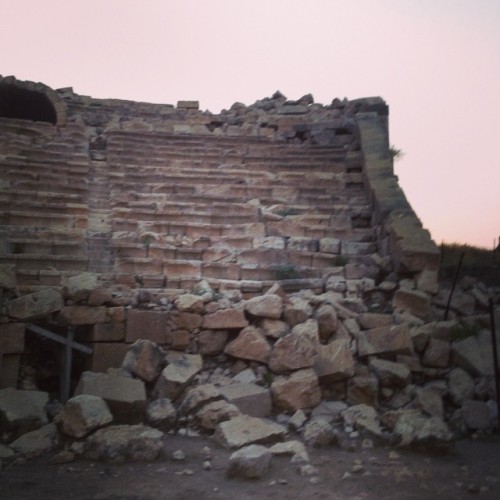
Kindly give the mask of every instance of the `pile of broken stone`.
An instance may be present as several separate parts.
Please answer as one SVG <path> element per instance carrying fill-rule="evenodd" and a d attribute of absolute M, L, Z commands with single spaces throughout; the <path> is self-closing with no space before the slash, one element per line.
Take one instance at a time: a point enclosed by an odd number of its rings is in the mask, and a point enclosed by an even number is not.
<path fill-rule="evenodd" d="M 443 290 L 431 295 L 418 290 L 411 280 L 376 285 L 365 280 L 357 291 L 338 278 L 328 281 L 321 295 L 308 290 L 287 295 L 277 282 L 265 294 L 244 300 L 238 290 L 216 292 L 205 282 L 169 301 L 148 295 L 148 303 L 137 302 L 144 291 L 129 290 L 128 300 L 138 308 L 168 311 L 173 316 L 182 312 L 200 318 L 189 342 L 179 351 L 144 338 L 131 343 L 120 368 L 108 369 L 108 373 L 83 372 L 74 395 L 65 405 L 50 400 L 47 392 L 7 388 L 0 391 L 1 459 L 7 462 L 51 452 L 55 462 L 70 461 L 79 457 L 117 462 L 128 460 L 153 460 L 163 456 L 169 434 L 209 435 L 222 446 L 236 450 L 228 470 L 250 476 L 261 473 L 240 463 L 268 464 L 272 454 L 289 454 L 298 468 L 308 464 L 307 446 L 340 446 L 352 449 L 381 443 L 403 446 L 448 448 L 458 436 L 492 432 L 497 418 L 490 334 L 488 330 L 487 292 L 482 284 L 464 278 L 452 301 L 451 320 L 441 320 L 449 291 Z M 478 325 L 475 334 L 460 338 L 467 324 Z"/>

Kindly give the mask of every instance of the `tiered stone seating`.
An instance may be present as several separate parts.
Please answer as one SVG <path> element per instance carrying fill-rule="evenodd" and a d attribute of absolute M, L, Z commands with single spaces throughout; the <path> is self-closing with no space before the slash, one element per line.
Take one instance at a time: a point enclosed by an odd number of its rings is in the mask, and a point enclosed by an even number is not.
<path fill-rule="evenodd" d="M 2 129 L 0 136 L 0 155 L 2 170 L 0 185 L 0 229 L 7 242 L 4 253 L 1 257 L 2 263 L 15 265 L 19 284 L 32 286 L 59 285 L 63 274 L 80 272 L 87 269 L 86 243 L 85 233 L 88 225 L 88 156 L 85 150 L 86 139 L 83 128 L 72 124 L 58 130 L 52 124 L 0 118 Z"/>
<path fill-rule="evenodd" d="M 183 136 L 157 133 L 114 131 L 108 135 L 108 155 L 111 196 L 111 219 L 116 272 L 121 276 L 135 275 L 135 279 L 160 286 L 185 287 L 202 278 L 228 285 L 238 282 L 256 287 L 263 282 L 279 279 L 298 280 L 297 287 L 317 286 L 317 280 L 347 260 L 355 260 L 376 250 L 369 224 L 370 205 L 364 188 L 361 159 L 351 154 L 349 160 L 343 147 L 326 147 L 242 137 Z"/>

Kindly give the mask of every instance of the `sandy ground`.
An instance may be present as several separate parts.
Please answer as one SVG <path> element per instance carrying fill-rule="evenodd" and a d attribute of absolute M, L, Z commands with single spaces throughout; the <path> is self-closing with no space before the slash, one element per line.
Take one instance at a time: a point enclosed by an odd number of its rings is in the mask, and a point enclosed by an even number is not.
<path fill-rule="evenodd" d="M 474 497 L 496 500 L 500 498 L 500 435 L 487 438 L 457 441 L 454 452 L 445 456 L 436 456 L 386 447 L 348 451 L 335 447 L 309 450 L 312 465 L 316 470 L 312 475 L 302 475 L 288 457 L 273 457 L 271 469 L 263 478 L 250 480 L 225 477 L 230 451 L 221 448 L 210 439 L 171 436 L 167 441 L 164 459 L 151 463 L 130 463 L 116 465 L 80 460 L 61 465 L 51 465 L 47 456 L 23 463 L 4 466 L 4 470 L 0 473 L 0 500 L 56 500 L 60 499 L 129 500 L 183 499 L 188 500 L 245 499 L 399 499 L 458 499 Z M 181 449 L 187 457 L 182 461 L 173 460 L 172 453 Z M 205 470 L 207 452 L 210 456 L 211 470 Z"/>

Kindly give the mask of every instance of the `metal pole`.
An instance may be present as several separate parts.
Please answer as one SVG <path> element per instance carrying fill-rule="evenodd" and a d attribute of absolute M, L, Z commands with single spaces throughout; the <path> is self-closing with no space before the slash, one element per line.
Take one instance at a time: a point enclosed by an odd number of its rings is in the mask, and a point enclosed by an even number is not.
<path fill-rule="evenodd" d="M 462 252 L 457 266 L 452 286 L 448 300 L 445 312 L 444 320 L 446 321 L 448 318 L 449 309 L 451 304 L 452 297 L 456 286 L 462 265 L 465 253 L 466 252 Z"/>
<path fill-rule="evenodd" d="M 70 390 L 71 379 L 72 357 L 72 345 L 74 338 L 74 327 L 70 326 L 67 332 L 67 340 L 64 348 L 63 363 L 61 373 L 61 403 L 65 404 L 69 398 Z"/>
<path fill-rule="evenodd" d="M 496 331 L 493 299 L 490 296 L 489 301 L 489 305 L 490 321 L 492 341 L 492 347 L 495 381 L 496 392 L 497 412 L 498 427 L 500 430 L 500 371 L 498 363 L 497 340 L 496 335 Z"/>

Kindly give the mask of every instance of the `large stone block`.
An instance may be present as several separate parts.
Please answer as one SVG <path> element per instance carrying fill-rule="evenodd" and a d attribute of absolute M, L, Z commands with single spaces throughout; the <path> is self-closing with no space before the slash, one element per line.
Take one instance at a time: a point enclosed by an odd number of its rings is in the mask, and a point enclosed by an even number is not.
<path fill-rule="evenodd" d="M 317 376 L 313 369 L 303 369 L 294 372 L 289 376 L 277 376 L 271 384 L 271 390 L 274 403 L 280 409 L 293 412 L 305 408 L 311 408 L 317 406 L 321 400 L 321 394 Z"/>
<path fill-rule="evenodd" d="M 243 311 L 239 309 L 222 309 L 204 316 L 203 321 L 202 328 L 212 330 L 217 330 L 240 329 L 247 327 L 249 323 L 246 319 Z"/>
<path fill-rule="evenodd" d="M 350 350 L 348 340 L 340 339 L 332 342 L 326 345 L 319 345 L 317 348 L 317 355 L 314 359 L 314 369 L 319 378 L 322 382 L 327 381 L 331 382 L 351 377 L 355 374 L 354 365 L 354 359 Z"/>
<path fill-rule="evenodd" d="M 17 283 L 16 277 L 15 270 L 14 266 L 4 264 L 0 264 L 0 289 L 14 289 Z"/>
<path fill-rule="evenodd" d="M 272 294 L 261 295 L 250 299 L 245 302 L 245 311 L 254 316 L 273 319 L 280 319 L 282 312 L 283 302 L 280 296 Z"/>
<path fill-rule="evenodd" d="M 70 299 L 76 302 L 87 300 L 90 295 L 92 291 L 98 287 L 97 274 L 85 272 L 68 278 L 66 281 L 66 288 Z"/>
<path fill-rule="evenodd" d="M 411 354 L 413 346 L 409 329 L 406 324 L 397 325 L 382 327 L 361 331 L 358 336 L 358 355 L 365 356 L 375 354 L 390 353 L 407 354 Z"/>
<path fill-rule="evenodd" d="M 393 300 L 393 308 L 407 310 L 412 314 L 422 319 L 426 319 L 429 317 L 431 310 L 431 303 L 430 296 L 424 292 L 417 290 L 412 290 L 400 289 L 395 294 Z"/>
<path fill-rule="evenodd" d="M 92 325 L 102 323 L 106 323 L 108 319 L 107 317 L 106 308 L 103 306 L 96 307 L 84 306 L 65 306 L 60 312 L 58 316 L 58 321 L 63 324 L 72 325 Z"/>
<path fill-rule="evenodd" d="M 227 344 L 224 350 L 225 353 L 231 356 L 238 358 L 267 363 L 271 354 L 271 346 L 264 334 L 259 328 L 252 326 L 248 326 L 241 331 L 236 338 Z"/>
<path fill-rule="evenodd" d="M 8 315 L 13 318 L 25 321 L 31 320 L 47 316 L 62 309 L 64 305 L 63 297 L 59 291 L 51 288 L 23 296 L 12 300 L 7 303 Z"/>
<path fill-rule="evenodd" d="M 147 339 L 159 344 L 163 344 L 167 343 L 169 330 L 167 325 L 168 313 L 163 311 L 155 311 L 133 310 L 127 311 L 126 342 L 132 343 L 140 339 Z"/>
<path fill-rule="evenodd" d="M 130 344 L 110 342 L 100 342 L 93 344 L 93 352 L 89 364 L 91 371 L 105 373 L 110 368 L 117 368 L 121 367 L 124 358 Z"/>
<path fill-rule="evenodd" d="M 267 417 L 271 415 L 272 405 L 271 395 L 269 389 L 257 385 L 252 383 L 239 383 L 220 387 L 220 393 L 230 402 L 236 405 L 242 413 L 256 417 Z"/>
<path fill-rule="evenodd" d="M 24 323 L 8 323 L 6 324 L 0 324 L 0 353 L 9 354 L 13 354 L 22 353 L 24 350 L 25 328 Z"/>

